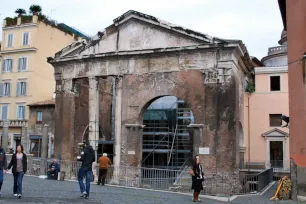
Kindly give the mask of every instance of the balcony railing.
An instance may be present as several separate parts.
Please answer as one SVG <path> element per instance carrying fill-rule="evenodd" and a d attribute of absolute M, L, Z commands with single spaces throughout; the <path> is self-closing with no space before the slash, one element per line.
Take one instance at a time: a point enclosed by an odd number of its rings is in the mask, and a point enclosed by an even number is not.
<path fill-rule="evenodd" d="M 5 120 L 7 121 L 3 120 L 0 120 L 0 127 L 3 127 L 5 124 L 6 122 L 8 125 L 8 127 L 23 127 L 28 125 L 28 120 Z"/>
<path fill-rule="evenodd" d="M 287 51 L 287 46 L 276 46 L 278 47 L 273 47 L 269 48 L 268 53 L 268 55 L 272 55 L 282 53 L 286 53 Z"/>

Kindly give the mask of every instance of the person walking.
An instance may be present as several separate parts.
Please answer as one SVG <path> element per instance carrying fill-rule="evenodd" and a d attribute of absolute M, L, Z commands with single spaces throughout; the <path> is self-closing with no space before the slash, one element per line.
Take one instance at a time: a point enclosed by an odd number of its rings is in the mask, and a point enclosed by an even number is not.
<path fill-rule="evenodd" d="M 201 202 L 201 200 L 199 198 L 200 191 L 204 189 L 203 188 L 204 175 L 202 167 L 200 163 L 200 159 L 198 155 L 196 155 L 195 158 L 192 168 L 193 173 L 192 176 L 192 189 L 194 190 L 193 197 L 192 201 L 195 202 Z"/>
<path fill-rule="evenodd" d="M 93 149 L 90 145 L 88 141 L 86 141 L 84 150 L 81 154 L 81 156 L 78 156 L 77 159 L 82 162 L 81 168 L 79 169 L 78 176 L 78 180 L 80 188 L 81 194 L 82 194 L 81 197 L 85 197 L 86 200 L 89 196 L 90 188 L 90 184 L 92 173 L 92 164 L 95 160 L 95 153 Z M 85 187 L 83 182 L 84 176 L 86 179 L 86 187 Z"/>
<path fill-rule="evenodd" d="M 27 157 L 25 153 L 22 145 L 18 145 L 17 147 L 17 151 L 12 156 L 12 158 L 8 166 L 8 170 L 9 169 L 13 166 L 12 171 L 14 179 L 13 193 L 15 197 L 21 198 L 22 194 L 22 183 L 23 177 L 27 170 Z"/>
<path fill-rule="evenodd" d="M 1 196 L 1 190 L 4 178 L 4 174 L 6 174 L 7 166 L 7 160 L 6 156 L 5 151 L 1 146 L 0 148 L 0 198 Z"/>
<path fill-rule="evenodd" d="M 99 172 L 98 183 L 96 184 L 100 185 L 102 182 L 102 185 L 105 185 L 105 181 L 107 174 L 108 169 L 110 165 L 112 165 L 111 161 L 110 160 L 107 156 L 107 153 L 103 153 L 103 156 L 99 158 L 98 163 L 99 161 Z"/>

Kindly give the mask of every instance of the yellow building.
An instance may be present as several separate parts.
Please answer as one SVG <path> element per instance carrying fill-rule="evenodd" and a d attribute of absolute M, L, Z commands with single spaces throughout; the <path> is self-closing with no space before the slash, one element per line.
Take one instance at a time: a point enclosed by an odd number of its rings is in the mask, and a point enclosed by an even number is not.
<path fill-rule="evenodd" d="M 29 132 L 35 132 L 35 127 L 28 127 L 29 108 L 27 105 L 33 103 L 50 99 L 55 89 L 54 71 L 51 65 L 47 63 L 47 57 L 52 56 L 57 52 L 74 41 L 79 40 L 82 35 L 74 29 L 64 24 L 57 24 L 54 22 L 36 15 L 15 18 L 6 18 L 3 23 L 1 48 L 0 55 L 1 64 L 0 85 L 0 132 L 3 133 L 3 126 L 8 123 L 8 147 L 15 148 L 17 143 L 19 143 L 23 140 L 29 140 Z M 37 121 L 39 122 L 42 118 L 41 112 L 37 112 Z M 25 142 L 26 145 L 25 150 L 29 150 L 29 142 Z"/>

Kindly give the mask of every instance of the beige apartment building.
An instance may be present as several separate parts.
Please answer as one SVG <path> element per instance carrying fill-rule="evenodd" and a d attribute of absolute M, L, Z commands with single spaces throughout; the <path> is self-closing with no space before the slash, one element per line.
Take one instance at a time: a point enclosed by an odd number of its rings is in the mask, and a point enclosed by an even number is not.
<path fill-rule="evenodd" d="M 289 172 L 290 166 L 289 135 L 289 127 L 282 127 L 286 124 L 281 118 L 282 114 L 289 117 L 288 78 L 287 53 L 287 33 L 283 31 L 279 42 L 279 46 L 269 48 L 267 56 L 262 59 L 263 67 L 255 67 L 255 92 L 251 93 L 245 95 L 245 110 L 244 114 L 245 122 L 244 136 L 245 152 L 244 156 L 247 166 L 253 168 L 259 167 L 264 168 L 274 168 L 274 171 L 283 172 Z"/>
<path fill-rule="evenodd" d="M 25 17 L 21 16 L 16 19 L 5 19 L 3 23 L 1 48 L 0 55 L 1 64 L 0 85 L 0 133 L 6 132 L 3 127 L 8 128 L 8 147 L 15 149 L 17 143 L 23 142 L 26 145 L 25 150 L 29 152 L 31 144 L 31 134 L 34 134 L 36 139 L 39 138 L 38 132 L 41 132 L 41 123 L 43 116 L 41 111 L 37 111 L 36 118 L 37 123 L 28 127 L 29 108 L 29 104 L 52 99 L 52 96 L 55 89 L 55 84 L 53 67 L 47 63 L 47 57 L 52 56 L 57 52 L 74 41 L 82 38 L 79 32 L 65 24 L 58 24 L 54 22 L 36 15 Z"/>

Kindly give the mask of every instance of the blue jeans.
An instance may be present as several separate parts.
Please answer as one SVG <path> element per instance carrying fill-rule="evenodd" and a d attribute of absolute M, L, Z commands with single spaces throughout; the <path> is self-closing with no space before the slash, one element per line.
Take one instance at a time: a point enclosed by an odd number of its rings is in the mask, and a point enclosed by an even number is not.
<path fill-rule="evenodd" d="M 0 169 L 0 192 L 1 190 L 1 189 L 3 182 L 4 177 L 3 174 L 4 176 L 3 169 Z"/>
<path fill-rule="evenodd" d="M 55 171 L 48 171 L 47 173 L 48 179 L 50 179 L 57 180 L 58 176 L 58 170 L 53 170 Z M 53 177 L 52 175 L 53 173 Z"/>
<path fill-rule="evenodd" d="M 22 182 L 24 174 L 23 172 L 18 172 L 14 174 L 13 173 L 14 178 L 14 182 L 13 193 L 16 194 L 22 194 Z"/>
<path fill-rule="evenodd" d="M 85 192 L 86 191 L 86 192 L 89 197 L 90 185 L 92 171 L 91 168 L 80 168 L 79 171 L 78 176 L 78 180 L 80 188 L 81 193 Z M 86 177 L 86 189 L 85 191 L 85 187 L 83 181 L 84 177 Z"/>

